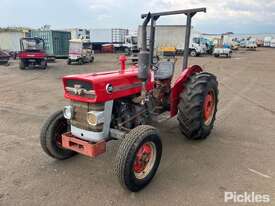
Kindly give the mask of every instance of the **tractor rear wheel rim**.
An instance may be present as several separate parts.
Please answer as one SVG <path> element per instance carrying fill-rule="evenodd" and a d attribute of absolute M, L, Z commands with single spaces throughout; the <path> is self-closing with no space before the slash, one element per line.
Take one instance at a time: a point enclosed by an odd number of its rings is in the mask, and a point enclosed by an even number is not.
<path fill-rule="evenodd" d="M 214 113 L 216 105 L 215 99 L 215 95 L 213 90 L 210 90 L 206 96 L 204 102 L 203 108 L 204 122 L 205 125 L 208 126 L 210 125 L 213 119 L 214 115 Z"/>
<path fill-rule="evenodd" d="M 133 169 L 135 177 L 138 179 L 144 179 L 151 171 L 156 161 L 156 153 L 157 153 L 155 144 L 152 142 L 146 142 L 148 143 L 144 143 L 138 150 L 136 154 L 135 160 L 133 165 Z"/>

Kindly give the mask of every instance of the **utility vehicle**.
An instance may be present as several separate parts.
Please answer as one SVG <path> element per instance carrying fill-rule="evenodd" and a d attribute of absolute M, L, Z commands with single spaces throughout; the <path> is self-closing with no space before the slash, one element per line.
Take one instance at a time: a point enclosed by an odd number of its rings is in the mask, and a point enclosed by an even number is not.
<path fill-rule="evenodd" d="M 45 43 L 43 39 L 35 37 L 31 37 L 33 38 L 21 38 L 20 41 L 20 48 L 21 50 L 18 56 L 19 56 L 20 60 L 20 69 L 24 70 L 25 69 L 28 67 L 33 67 L 31 68 L 37 67 L 41 67 L 39 68 L 46 69 L 47 67 L 47 55 L 45 51 Z"/>
<path fill-rule="evenodd" d="M 92 48 L 92 44 L 89 40 L 77 39 L 73 39 L 71 40 L 70 41 L 69 52 L 69 56 L 67 62 L 67 64 L 75 63 L 75 62 L 79 64 L 90 63 L 92 63 L 94 60 L 94 52 Z"/>
<path fill-rule="evenodd" d="M 134 192 L 141 190 L 152 180 L 158 168 L 162 154 L 162 145 L 159 132 L 155 127 L 147 125 L 154 121 L 159 122 L 164 121 L 177 115 L 180 130 L 188 139 L 203 139 L 209 136 L 214 125 L 218 99 L 218 83 L 214 75 L 204 71 L 197 65 L 188 67 L 189 43 L 192 17 L 198 12 L 206 12 L 206 8 L 143 14 L 142 37 L 142 46 L 139 55 L 138 64 L 126 69 L 126 56 L 120 57 L 121 70 L 66 76 L 63 79 L 65 97 L 69 100 L 68 105 L 62 110 L 55 113 L 47 120 L 42 129 L 40 139 L 43 150 L 51 157 L 62 160 L 69 158 L 78 153 L 91 157 L 95 157 L 105 152 L 107 143 L 112 140 L 117 140 L 121 141 L 116 157 L 115 166 L 115 172 L 121 184 L 127 189 Z M 175 66 L 172 60 L 153 62 L 155 29 L 156 21 L 162 16 L 175 15 L 184 13 L 187 17 L 184 57 L 181 74 L 176 79 L 175 83 L 171 84 Z M 150 44 L 148 49 L 146 45 L 146 27 L 151 20 Z"/>

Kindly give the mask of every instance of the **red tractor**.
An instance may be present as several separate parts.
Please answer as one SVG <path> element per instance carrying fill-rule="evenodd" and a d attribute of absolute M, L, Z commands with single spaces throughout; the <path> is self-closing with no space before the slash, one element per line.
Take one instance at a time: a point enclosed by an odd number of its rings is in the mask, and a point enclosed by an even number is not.
<path fill-rule="evenodd" d="M 45 45 L 44 40 L 40 38 L 35 37 L 33 38 L 21 38 L 20 40 L 20 44 L 21 52 L 19 53 L 20 63 L 20 69 L 24 70 L 25 69 L 28 67 L 33 67 L 31 68 L 37 67 L 41 67 L 39 68 L 46 69 L 47 67 L 47 55 L 45 51 Z"/>
<path fill-rule="evenodd" d="M 145 19 L 142 28 L 142 47 L 139 54 L 138 65 L 134 65 L 127 69 L 125 63 L 126 59 L 123 55 L 120 59 L 121 70 L 68 76 L 63 77 L 65 98 L 69 100 L 69 105 L 62 110 L 55 113 L 47 120 L 42 129 L 40 138 L 42 148 L 49 156 L 61 160 L 67 159 L 78 153 L 91 157 L 95 157 L 105 152 L 107 143 L 112 140 L 117 140 L 121 141 L 116 157 L 115 172 L 121 184 L 127 189 L 134 192 L 141 190 L 152 180 L 158 168 L 162 153 L 162 145 L 159 132 L 155 127 L 147 125 L 153 122 L 159 122 L 177 116 L 179 127 L 184 136 L 190 139 L 204 139 L 210 134 L 214 124 L 218 100 L 218 84 L 215 76 L 203 71 L 201 67 L 196 65 L 187 68 L 189 49 L 189 43 L 192 17 L 198 12 L 206 12 L 205 8 L 157 13 L 149 13 L 141 16 Z M 184 58 L 182 72 L 173 84 L 171 83 L 174 72 L 174 62 L 169 60 L 154 62 L 154 42 L 156 22 L 161 16 L 185 14 L 187 18 Z M 146 43 L 146 27 L 151 20 L 150 43 L 148 50 Z"/>

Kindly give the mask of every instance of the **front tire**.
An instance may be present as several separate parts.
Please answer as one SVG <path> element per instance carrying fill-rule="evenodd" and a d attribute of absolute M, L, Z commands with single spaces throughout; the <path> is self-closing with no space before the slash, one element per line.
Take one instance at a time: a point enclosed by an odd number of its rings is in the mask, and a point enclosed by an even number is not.
<path fill-rule="evenodd" d="M 81 59 L 83 58 L 79 59 L 78 63 L 80 64 L 78 65 L 83 65 L 84 63 L 83 59 Z"/>
<path fill-rule="evenodd" d="M 91 57 L 90 63 L 93 63 L 94 61 L 94 57 Z"/>
<path fill-rule="evenodd" d="M 197 54 L 196 50 L 192 50 L 190 53 L 191 56 L 194 57 L 198 56 L 198 52 Z"/>
<path fill-rule="evenodd" d="M 52 157 L 56 159 L 62 160 L 67 159 L 71 157 L 76 154 L 76 153 L 70 150 L 64 149 L 62 146 L 62 139 L 61 135 L 69 131 L 69 126 L 67 121 L 64 117 L 63 115 L 63 111 L 58 111 L 56 112 L 50 116 L 43 126 L 42 131 L 41 129 L 40 140 L 41 146 L 45 153 Z"/>
<path fill-rule="evenodd" d="M 178 116 L 179 126 L 182 133 L 189 139 L 204 139 L 208 137 L 212 130 L 214 125 L 217 110 L 218 96 L 218 83 L 214 75 L 206 72 L 202 72 L 193 75 L 187 82 L 182 93 L 180 95 L 180 102 L 178 106 Z"/>
<path fill-rule="evenodd" d="M 116 163 L 115 172 L 118 177 L 119 181 L 124 188 L 129 190 L 133 192 L 136 192 L 142 189 L 150 183 L 156 172 L 158 168 L 161 159 L 162 151 L 162 144 L 157 130 L 153 127 L 146 125 L 142 125 L 135 128 L 128 133 L 123 140 L 120 146 L 116 156 Z"/>

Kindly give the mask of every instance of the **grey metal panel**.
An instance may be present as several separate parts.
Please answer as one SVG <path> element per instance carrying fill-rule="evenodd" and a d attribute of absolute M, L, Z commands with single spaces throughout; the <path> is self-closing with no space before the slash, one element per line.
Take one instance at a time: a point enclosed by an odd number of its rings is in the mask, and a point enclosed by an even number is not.
<path fill-rule="evenodd" d="M 91 29 L 90 32 L 90 38 L 91 42 L 96 43 L 111 43 L 112 41 L 112 29 Z"/>
<path fill-rule="evenodd" d="M 0 34 L 0 48 L 4 50 L 15 51 L 20 51 L 20 38 L 26 37 L 26 33 L 22 32 L 12 31 L 1 31 Z"/>
<path fill-rule="evenodd" d="M 166 47 L 174 47 L 180 50 L 184 50 L 186 26 L 182 25 L 158 25 L 156 26 L 155 37 L 155 48 Z M 139 26 L 138 31 L 138 46 L 141 47 L 141 26 Z M 192 37 L 197 35 L 197 36 L 201 35 L 198 32 L 193 29 L 192 28 L 191 35 L 191 39 L 193 38 Z M 148 25 L 147 30 L 147 41 L 148 39 L 147 45 L 149 45 L 149 40 L 150 28 Z"/>
<path fill-rule="evenodd" d="M 105 138 L 109 137 L 110 128 L 112 115 L 113 105 L 113 100 L 109 101 L 105 103 L 104 112 L 104 121 L 103 132 Z"/>

